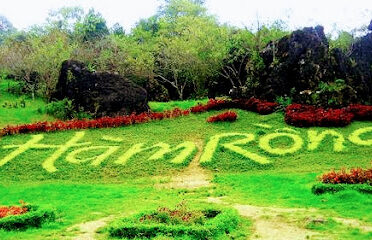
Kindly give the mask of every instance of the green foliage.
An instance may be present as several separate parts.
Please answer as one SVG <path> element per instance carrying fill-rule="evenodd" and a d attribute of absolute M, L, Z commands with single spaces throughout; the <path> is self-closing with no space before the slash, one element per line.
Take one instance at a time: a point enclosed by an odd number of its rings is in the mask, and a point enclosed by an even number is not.
<path fill-rule="evenodd" d="M 187 236 L 192 239 L 206 239 L 215 238 L 230 233 L 238 227 L 239 222 L 239 218 L 236 212 L 228 209 L 218 210 L 213 209 L 201 210 L 189 210 L 182 208 L 184 209 L 176 209 L 177 214 L 184 214 L 191 220 L 177 219 L 167 214 L 161 209 L 156 212 L 148 213 L 142 213 L 133 217 L 119 220 L 109 225 L 108 231 L 112 237 L 117 237 L 133 239 L 138 237 L 143 238 L 151 238 L 164 235 L 166 236 L 173 237 Z M 150 220 L 145 220 L 151 216 Z"/>
<path fill-rule="evenodd" d="M 78 35 L 81 37 L 83 41 L 91 41 L 99 39 L 104 37 L 109 34 L 109 30 L 106 24 L 106 20 L 104 19 L 100 13 L 95 13 L 94 9 L 90 9 L 88 13 L 85 16 L 82 22 L 77 23 L 75 26 Z"/>
<path fill-rule="evenodd" d="M 55 214 L 53 211 L 40 208 L 36 206 L 27 206 L 29 210 L 27 213 L 19 215 L 8 216 L 3 218 L 0 218 L 0 229 L 3 229 L 8 231 L 17 230 L 25 230 L 32 227 L 35 228 L 40 228 L 44 223 L 51 222 L 55 221 Z"/>
<path fill-rule="evenodd" d="M 349 104 L 348 100 L 348 96 L 346 96 L 344 91 L 350 88 L 345 82 L 346 81 L 342 79 L 338 79 L 333 82 L 328 83 L 324 82 L 320 82 L 318 86 L 317 91 L 313 94 L 311 96 L 311 100 L 310 104 L 317 105 L 332 107 L 338 107 L 342 106 L 347 105 Z"/>
<path fill-rule="evenodd" d="M 10 21 L 4 16 L 0 15 L 0 46 L 6 38 L 15 31 L 15 29 Z"/>
<path fill-rule="evenodd" d="M 64 31 L 70 34 L 73 34 L 75 24 L 76 25 L 81 20 L 84 13 L 84 10 L 80 7 L 62 7 L 62 8 L 50 12 L 47 21 L 50 28 L 59 30 Z"/>
<path fill-rule="evenodd" d="M 46 113 L 58 119 L 63 120 L 71 119 L 75 118 L 80 119 L 86 118 L 88 119 L 92 117 L 88 114 L 83 112 L 78 112 L 76 111 L 72 100 L 68 100 L 67 98 L 64 99 L 59 101 L 55 101 L 50 103 L 46 105 L 45 109 Z M 40 109 L 41 113 L 42 112 L 44 110 Z"/>
<path fill-rule="evenodd" d="M 314 194 L 319 195 L 327 193 L 334 193 L 342 191 L 348 191 L 353 190 L 357 191 L 361 193 L 370 194 L 372 194 L 372 186 L 367 184 L 328 184 L 321 183 L 313 185 L 312 189 L 311 189 Z"/>
<path fill-rule="evenodd" d="M 287 97 L 279 96 L 281 97 L 277 97 L 275 102 L 276 102 L 280 105 L 282 109 L 284 109 L 288 106 L 292 104 L 292 100 L 293 101 L 291 97 Z"/>
<path fill-rule="evenodd" d="M 37 98 L 33 99 L 26 95 L 22 95 L 22 86 L 17 82 L 12 81 L 8 80 L 0 81 L 0 128 L 10 124 L 14 124 L 29 123 L 39 121 L 53 120 L 54 118 L 38 111 L 39 108 L 44 108 L 46 104 L 42 99 Z M 18 108 L 13 107 L 17 104 Z M 5 105 L 5 108 L 2 107 Z"/>
<path fill-rule="evenodd" d="M 340 31 L 338 34 L 338 37 L 335 39 L 329 39 L 329 45 L 330 49 L 339 48 L 345 53 L 349 51 L 354 41 L 354 39 L 353 35 L 348 32 L 344 31 Z"/>

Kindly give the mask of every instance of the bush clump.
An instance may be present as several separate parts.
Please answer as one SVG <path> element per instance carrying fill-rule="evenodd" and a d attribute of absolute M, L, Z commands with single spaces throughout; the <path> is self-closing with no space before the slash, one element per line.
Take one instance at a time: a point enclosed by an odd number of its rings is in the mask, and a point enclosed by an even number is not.
<path fill-rule="evenodd" d="M 227 111 L 213 116 L 212 116 L 207 119 L 207 122 L 211 123 L 216 122 L 224 122 L 226 121 L 231 122 L 236 121 L 237 117 L 238 117 L 237 113 L 236 113 L 232 111 Z"/>
<path fill-rule="evenodd" d="M 218 210 L 214 209 L 194 210 L 190 210 L 183 202 L 174 209 L 164 208 L 165 207 L 159 208 L 156 211 L 138 214 L 131 218 L 122 219 L 111 224 L 108 228 L 110 236 L 130 239 L 139 238 L 152 238 L 158 236 L 165 235 L 169 237 L 176 237 L 187 236 L 192 239 L 212 239 L 223 234 L 227 234 L 237 228 L 239 221 L 237 213 L 232 210 Z"/>
<path fill-rule="evenodd" d="M 7 231 L 16 230 L 24 230 L 28 228 L 33 227 L 39 228 L 42 224 L 47 222 L 51 222 L 55 220 L 55 216 L 54 212 L 49 210 L 41 209 L 37 206 L 32 205 L 22 202 L 21 201 L 21 206 L 13 206 L 7 207 L 9 206 L 0 207 L 0 229 L 3 229 Z"/>
<path fill-rule="evenodd" d="M 357 191 L 361 193 L 370 194 L 372 194 L 372 187 L 371 185 L 363 184 L 330 184 L 318 183 L 320 184 L 315 184 L 312 188 L 312 192 L 317 195 L 319 195 L 327 193 L 335 193 L 346 190 L 353 190 Z"/>
<path fill-rule="evenodd" d="M 53 116 L 58 119 L 62 120 L 75 119 L 90 119 L 91 117 L 90 115 L 84 112 L 80 111 L 76 111 L 72 101 L 65 98 L 66 99 L 64 99 L 60 101 L 55 101 L 51 102 L 46 106 L 45 110 L 47 114 Z"/>

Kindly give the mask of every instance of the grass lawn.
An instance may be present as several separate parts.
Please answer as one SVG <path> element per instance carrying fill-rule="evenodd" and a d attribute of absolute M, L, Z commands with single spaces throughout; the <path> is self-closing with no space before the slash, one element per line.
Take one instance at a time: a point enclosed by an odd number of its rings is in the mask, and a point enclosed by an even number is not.
<path fill-rule="evenodd" d="M 236 109 L 238 120 L 232 123 L 207 123 L 206 118 L 218 112 L 212 112 L 118 128 L 7 136 L 0 139 L 0 205 L 14 205 L 21 199 L 34 204 L 54 208 L 57 214 L 57 221 L 46 225 L 39 229 L 31 229 L 21 232 L 8 232 L 0 230 L 0 239 L 59 239 L 79 233 L 71 228 L 79 223 L 108 216 L 125 216 L 161 206 L 171 206 L 185 199 L 191 206 L 210 205 L 205 201 L 209 197 L 222 197 L 226 203 L 271 207 L 315 209 L 329 220 L 319 225 L 310 223 L 302 227 L 326 236 L 330 239 L 370 239 L 372 234 L 358 228 L 335 222 L 333 218 L 351 218 L 367 224 L 372 224 L 372 196 L 351 191 L 316 196 L 311 193 L 311 186 L 317 182 L 316 176 L 333 169 L 357 167 L 371 167 L 372 155 L 372 145 L 365 144 L 372 138 L 372 131 L 366 131 L 359 135 L 359 145 L 353 139 L 356 130 L 372 128 L 372 122 L 355 122 L 344 128 L 296 128 L 286 125 L 280 112 L 265 116 Z M 189 165 L 198 156 L 201 160 L 201 165 L 212 178 L 212 186 L 196 189 L 159 188 L 159 185 L 168 183 L 174 175 L 182 173 Z M 26 99 L 26 107 L 13 109 L 0 108 L 0 125 L 24 123 L 42 120 L 52 120 L 52 118 L 38 113 L 37 109 L 44 105 L 43 101 Z M 164 103 L 149 103 L 153 111 L 162 111 L 175 107 L 188 108 L 200 101 L 187 101 Z M 19 101 L 19 97 L 6 93 L 7 82 L 0 82 L 0 107 L 3 102 Z M 254 220 L 246 220 L 252 222 L 252 226 L 246 228 L 246 236 L 242 235 L 240 240 L 254 235 Z M 299 213 L 295 218 L 300 222 L 306 222 L 307 216 Z M 323 139 L 319 137 L 322 132 L 330 129 L 336 137 L 327 134 Z M 33 145 L 29 142 L 33 139 L 38 142 Z M 99 237 L 107 238 L 105 233 Z M 30 147 L 22 150 L 22 146 Z"/>

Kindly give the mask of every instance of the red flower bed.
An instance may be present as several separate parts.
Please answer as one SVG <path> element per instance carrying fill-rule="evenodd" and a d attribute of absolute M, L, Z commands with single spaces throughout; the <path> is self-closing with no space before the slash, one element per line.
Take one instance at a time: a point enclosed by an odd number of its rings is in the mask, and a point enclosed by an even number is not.
<path fill-rule="evenodd" d="M 304 105 L 298 104 L 292 104 L 286 108 L 285 115 L 285 120 L 288 124 L 300 127 L 321 126 L 345 126 L 351 123 L 355 115 L 346 108 L 338 109 L 329 109 L 317 108 L 313 106 Z"/>
<path fill-rule="evenodd" d="M 207 119 L 207 122 L 211 123 L 214 122 L 218 122 L 227 121 L 231 122 L 236 120 L 237 118 L 237 114 L 235 112 L 231 111 L 226 111 L 226 112 L 216 115 L 212 116 Z"/>
<path fill-rule="evenodd" d="M 353 113 L 355 117 L 356 120 L 367 120 L 371 121 L 372 119 L 372 106 L 363 105 L 359 104 L 352 104 L 347 108 L 349 112 Z"/>
<path fill-rule="evenodd" d="M 30 210 L 27 208 L 27 204 L 22 200 L 18 201 L 20 202 L 21 206 L 13 206 L 7 207 L 9 206 L 0 206 L 0 218 L 3 218 L 8 216 L 19 215 L 23 214 L 28 212 Z"/>
<path fill-rule="evenodd" d="M 20 215 L 28 212 L 28 209 L 24 207 L 14 206 L 10 206 L 12 207 L 0 207 L 0 218 L 3 218 L 9 216 L 16 215 Z"/>
<path fill-rule="evenodd" d="M 210 99 L 207 104 L 203 105 L 198 105 L 189 109 L 193 113 L 199 113 L 208 111 L 213 110 L 220 110 L 228 108 L 234 108 L 251 111 L 256 112 L 263 115 L 269 114 L 274 112 L 279 105 L 279 104 L 272 102 L 263 101 L 255 98 L 253 98 L 246 100 L 247 99 L 229 100 L 218 100 Z"/>
<path fill-rule="evenodd" d="M 360 168 L 354 168 L 356 169 L 351 169 L 349 173 L 347 173 L 345 169 L 343 169 L 339 172 L 332 171 L 321 176 L 320 179 L 323 183 L 336 184 L 368 184 L 372 185 L 372 168 L 370 169 L 364 170 Z"/>
<path fill-rule="evenodd" d="M 50 132 L 62 130 L 80 129 L 101 128 L 106 128 L 124 126 L 133 124 L 142 123 L 148 122 L 154 120 L 159 120 L 167 118 L 177 118 L 177 117 L 189 115 L 190 111 L 188 110 L 182 110 L 177 108 L 172 110 L 159 113 L 155 113 L 151 112 L 150 113 L 132 114 L 127 116 L 109 117 L 105 117 L 97 119 L 91 120 L 72 120 L 66 121 L 44 122 L 14 126 L 10 126 L 6 127 L 0 131 L 0 136 L 9 135 L 19 134 L 23 133 L 46 132 Z"/>

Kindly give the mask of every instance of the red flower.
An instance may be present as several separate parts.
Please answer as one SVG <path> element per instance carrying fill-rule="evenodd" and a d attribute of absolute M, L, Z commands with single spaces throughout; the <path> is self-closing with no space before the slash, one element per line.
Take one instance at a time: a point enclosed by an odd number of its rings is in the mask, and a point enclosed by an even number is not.
<path fill-rule="evenodd" d="M 372 168 L 370 169 L 364 170 L 361 168 L 354 168 L 353 170 L 352 168 L 348 174 L 345 169 L 343 169 L 339 172 L 332 171 L 328 173 L 323 174 L 320 178 L 320 179 L 323 183 L 336 184 L 341 184 L 339 183 L 346 184 L 371 184 L 372 186 Z"/>
<path fill-rule="evenodd" d="M 216 122 L 225 121 L 229 121 L 231 122 L 236 120 L 237 119 L 237 115 L 236 113 L 231 111 L 229 111 L 216 115 L 212 116 L 207 119 L 207 122 Z"/>

